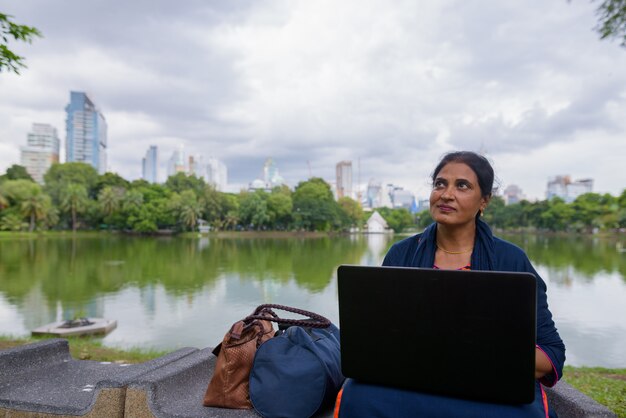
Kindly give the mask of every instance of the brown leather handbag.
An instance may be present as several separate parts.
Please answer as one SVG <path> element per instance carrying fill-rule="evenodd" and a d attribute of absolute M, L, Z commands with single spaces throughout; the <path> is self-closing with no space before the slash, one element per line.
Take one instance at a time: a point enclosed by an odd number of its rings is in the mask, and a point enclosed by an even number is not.
<path fill-rule="evenodd" d="M 259 305 L 254 312 L 244 319 L 235 323 L 226 334 L 222 342 L 212 351 L 217 357 L 214 373 L 210 381 L 204 397 L 203 404 L 205 406 L 239 409 L 251 409 L 252 405 L 249 397 L 249 378 L 256 352 L 260 345 L 274 336 L 274 330 L 271 322 L 277 322 L 281 328 L 294 325 L 315 328 L 324 328 L 330 326 L 330 321 L 322 316 L 311 312 L 285 306 L 272 304 Z M 280 318 L 272 309 L 278 309 L 309 317 L 306 319 L 294 319 Z"/>
<path fill-rule="evenodd" d="M 250 371 L 257 348 L 264 342 L 274 336 L 274 330 L 271 322 L 259 318 L 272 316 L 271 310 L 257 309 L 253 314 L 254 318 L 247 317 L 243 320 L 236 322 L 226 334 L 222 342 L 212 351 L 217 357 L 213 376 L 210 381 L 202 405 L 238 409 L 248 409 L 252 408 L 249 397 L 248 384 Z"/>

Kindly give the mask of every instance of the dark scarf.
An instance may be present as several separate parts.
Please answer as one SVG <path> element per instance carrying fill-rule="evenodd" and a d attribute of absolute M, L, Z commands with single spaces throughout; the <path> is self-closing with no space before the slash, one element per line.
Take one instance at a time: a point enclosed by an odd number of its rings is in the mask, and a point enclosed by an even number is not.
<path fill-rule="evenodd" d="M 470 260 L 472 270 L 493 270 L 495 265 L 494 259 L 495 257 L 495 243 L 492 232 L 488 225 L 480 219 L 476 219 L 476 234 L 473 251 Z M 437 224 L 434 223 L 427 227 L 420 236 L 418 245 L 411 264 L 415 267 L 433 268 L 436 249 L 436 240 Z"/>

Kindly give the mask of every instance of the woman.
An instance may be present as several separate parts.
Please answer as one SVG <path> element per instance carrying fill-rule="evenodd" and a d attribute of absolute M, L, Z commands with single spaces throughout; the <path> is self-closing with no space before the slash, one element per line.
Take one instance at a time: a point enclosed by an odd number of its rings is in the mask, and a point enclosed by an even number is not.
<path fill-rule="evenodd" d="M 339 398 L 336 410 L 340 418 L 353 417 L 492 417 L 496 418 L 515 417 L 548 417 L 548 408 L 545 394 L 541 385 L 553 386 L 561 376 L 565 355 L 565 347 L 556 329 L 547 303 L 546 286 L 531 264 L 523 250 L 512 244 L 493 236 L 490 229 L 480 218 L 490 200 L 494 181 L 494 172 L 489 162 L 477 153 L 463 151 L 446 154 L 434 170 L 432 177 L 432 190 L 430 198 L 430 213 L 435 222 L 422 233 L 394 244 L 385 257 L 382 265 L 393 266 L 424 267 L 441 269 L 515 271 L 533 273 L 537 279 L 537 331 L 535 376 L 537 380 L 534 403 L 521 405 L 502 405 L 406 391 L 359 383 L 352 380 L 347 381 Z M 485 373 L 491 373 L 495 376 L 506 372 L 494 364 L 485 364 Z M 494 378 L 494 385 L 503 383 Z"/>

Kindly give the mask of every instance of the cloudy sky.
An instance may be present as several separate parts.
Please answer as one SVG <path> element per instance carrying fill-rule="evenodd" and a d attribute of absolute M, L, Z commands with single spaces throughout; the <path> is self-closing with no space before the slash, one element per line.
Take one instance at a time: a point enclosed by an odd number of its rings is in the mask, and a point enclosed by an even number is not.
<path fill-rule="evenodd" d="M 0 72 L 0 173 L 19 160 L 19 147 L 24 144 L 33 122 L 53 124 L 65 144 L 65 112 L 71 90 L 88 92 L 107 119 L 109 134 L 109 169 L 131 180 L 141 176 L 141 160 L 150 144 L 159 146 L 162 180 L 167 160 L 180 144 L 188 154 L 218 157 L 228 165 L 230 183 L 237 187 L 261 176 L 264 159 L 272 157 L 291 186 L 313 175 L 333 181 L 337 161 L 353 160 L 354 180 L 366 183 L 370 178 L 408 188 L 422 198 L 428 195 L 428 176 L 444 152 L 463 149 L 485 152 L 493 163 L 502 188 L 516 183 L 529 198 L 544 198 L 547 178 L 569 173 L 573 179 L 594 178 L 594 191 L 618 195 L 626 186 L 626 49 L 611 41 L 600 41 L 593 29 L 596 24 L 595 4 L 587 0 L 470 1 L 304 0 L 215 1 L 115 0 L 16 0 L 2 4 L 0 12 L 12 15 L 17 22 L 38 27 L 45 36 L 30 45 L 9 44 L 28 60 L 21 76 Z"/>

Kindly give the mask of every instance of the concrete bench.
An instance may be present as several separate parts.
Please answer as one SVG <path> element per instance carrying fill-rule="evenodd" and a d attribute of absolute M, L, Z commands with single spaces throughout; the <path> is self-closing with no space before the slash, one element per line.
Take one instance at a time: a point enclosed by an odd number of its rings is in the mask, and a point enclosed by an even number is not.
<path fill-rule="evenodd" d="M 65 417 L 86 416 L 91 418 L 100 417 L 124 417 L 126 387 L 141 375 L 184 357 L 198 349 L 182 349 L 151 361 L 133 365 L 73 359 L 70 354 L 67 339 L 52 339 L 6 350 L 0 351 L 0 415 L 25 417 Z"/>
<path fill-rule="evenodd" d="M 184 348 L 156 359 L 141 364 L 127 365 L 85 360 L 75 360 L 71 358 L 67 341 L 62 339 L 54 339 L 0 351 L 0 416 L 27 418 L 57 418 L 82 416 L 90 418 L 245 418 L 259 418 L 253 410 L 234 410 L 203 407 L 202 401 L 209 379 L 213 372 L 216 359 L 210 349 Z M 602 418 L 617 417 L 614 413 L 561 380 L 554 388 L 545 389 L 551 406 L 562 418 Z M 332 409 L 318 415 L 319 418 L 332 418 Z"/>
<path fill-rule="evenodd" d="M 213 374 L 216 358 L 211 352 L 213 348 L 207 348 L 198 351 L 175 362 L 141 376 L 128 386 L 126 397 L 126 417 L 143 418 L 240 418 L 252 417 L 257 418 L 260 416 L 253 410 L 240 410 L 206 407 L 201 404 L 209 381 L 209 377 Z M 318 418 L 331 418 L 333 410 L 329 409 L 317 415 Z"/>
<path fill-rule="evenodd" d="M 617 415 L 604 406 L 600 404 L 591 398 L 575 389 L 565 381 L 560 381 L 552 388 L 545 388 L 550 407 L 556 411 L 559 417 L 568 418 L 617 418 Z"/>

